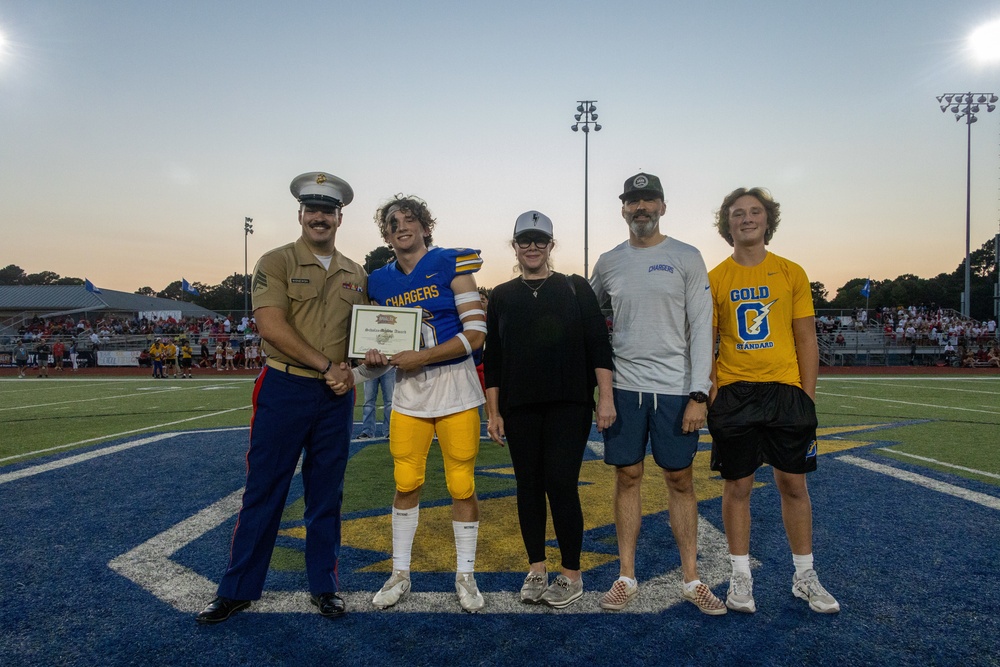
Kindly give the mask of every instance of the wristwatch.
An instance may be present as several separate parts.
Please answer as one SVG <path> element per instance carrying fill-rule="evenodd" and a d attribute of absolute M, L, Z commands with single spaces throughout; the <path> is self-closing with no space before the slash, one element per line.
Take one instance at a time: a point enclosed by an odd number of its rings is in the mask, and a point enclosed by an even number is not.
<path fill-rule="evenodd" d="M 697 403 L 706 403 L 708 399 L 708 395 L 704 392 L 696 391 L 689 394 L 691 400 Z"/>

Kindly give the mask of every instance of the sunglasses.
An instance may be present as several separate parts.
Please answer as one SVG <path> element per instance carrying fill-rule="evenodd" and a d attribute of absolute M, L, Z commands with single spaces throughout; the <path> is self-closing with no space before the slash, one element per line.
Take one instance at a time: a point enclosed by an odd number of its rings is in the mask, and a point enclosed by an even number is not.
<path fill-rule="evenodd" d="M 533 245 L 539 249 L 544 249 L 551 243 L 551 239 L 547 237 L 537 236 L 532 236 L 528 237 L 520 237 L 514 240 L 516 244 L 520 249 L 525 250 L 529 248 Z"/>

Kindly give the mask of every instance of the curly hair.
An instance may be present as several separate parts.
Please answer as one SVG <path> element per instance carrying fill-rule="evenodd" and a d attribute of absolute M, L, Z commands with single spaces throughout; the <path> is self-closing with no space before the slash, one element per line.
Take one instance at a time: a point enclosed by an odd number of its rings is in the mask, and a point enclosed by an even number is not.
<path fill-rule="evenodd" d="M 730 225 L 729 210 L 738 199 L 746 195 L 756 198 L 765 209 L 767 216 L 767 228 L 764 238 L 765 245 L 769 243 L 775 232 L 780 222 L 780 204 L 774 200 L 771 194 L 767 189 L 759 187 L 751 188 L 738 188 L 726 196 L 716 216 L 716 228 L 718 232 L 727 242 L 731 247 L 735 244 L 729 229 Z"/>
<path fill-rule="evenodd" d="M 387 241 L 391 231 L 392 222 L 390 218 L 397 211 L 402 211 L 409 214 L 420 223 L 424 231 L 423 237 L 426 246 L 429 247 L 432 243 L 432 232 L 436 222 L 429 210 L 425 201 L 413 195 L 405 196 L 397 193 L 393 198 L 381 205 L 375 212 L 374 221 L 379 229 L 383 240 Z"/>

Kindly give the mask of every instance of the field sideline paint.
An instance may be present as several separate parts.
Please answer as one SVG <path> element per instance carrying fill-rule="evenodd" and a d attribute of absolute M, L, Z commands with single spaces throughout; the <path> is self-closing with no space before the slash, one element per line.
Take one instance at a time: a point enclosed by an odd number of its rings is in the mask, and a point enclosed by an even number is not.
<path fill-rule="evenodd" d="M 142 432 L 175 425 L 224 414 L 240 410 L 248 410 L 251 406 L 242 406 L 213 413 L 140 428 L 118 433 L 100 436 L 45 449 L 29 452 L 0 459 L 0 463 L 69 448 L 81 445 L 110 439 Z M 126 449 L 130 446 L 139 446 L 132 443 L 119 446 Z M 0 484 L 4 480 L 4 476 L 0 476 Z M 250 428 L 248 427 L 233 427 L 237 428 Z M 166 434 L 171 436 L 176 434 Z"/>
<path fill-rule="evenodd" d="M 983 410 L 971 408 L 958 407 L 919 403 L 899 400 L 873 397 L 868 396 L 864 397 L 860 397 L 855 395 L 841 394 L 817 391 L 817 395 L 829 396 L 862 400 L 883 402 L 897 404 L 914 407 L 923 407 L 934 408 L 944 410 L 952 410 L 981 413 L 993 415 L 1000 415 L 997 410 Z"/>
<path fill-rule="evenodd" d="M 919 485 L 929 489 L 975 503 L 994 510 L 1000 510 L 1000 498 L 929 478 L 925 476 L 863 459 L 850 455 L 838 456 L 836 460 L 851 464 L 865 469 Z"/>
<path fill-rule="evenodd" d="M 1000 475 L 963 466 L 944 462 L 931 458 L 921 456 L 886 447 L 881 449 L 884 451 L 891 452 L 895 454 L 912 458 L 922 461 L 967 472 L 978 475 L 996 479 L 1000 479 Z"/>

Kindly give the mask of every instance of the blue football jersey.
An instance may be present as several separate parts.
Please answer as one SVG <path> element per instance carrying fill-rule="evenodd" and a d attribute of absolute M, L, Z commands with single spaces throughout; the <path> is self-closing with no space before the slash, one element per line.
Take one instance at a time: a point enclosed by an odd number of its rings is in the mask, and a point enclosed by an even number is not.
<path fill-rule="evenodd" d="M 477 249 L 455 249 L 432 247 L 419 261 L 410 274 L 404 274 L 395 261 L 373 272 L 368 278 L 368 296 L 374 302 L 384 306 L 401 307 L 420 307 L 424 310 L 421 334 L 421 348 L 431 348 L 450 339 L 462 331 L 463 327 L 454 300 L 455 295 L 451 288 L 451 281 L 458 275 L 475 273 L 482 267 L 482 260 Z M 431 365 L 447 365 L 464 361 L 466 355 Z"/>

